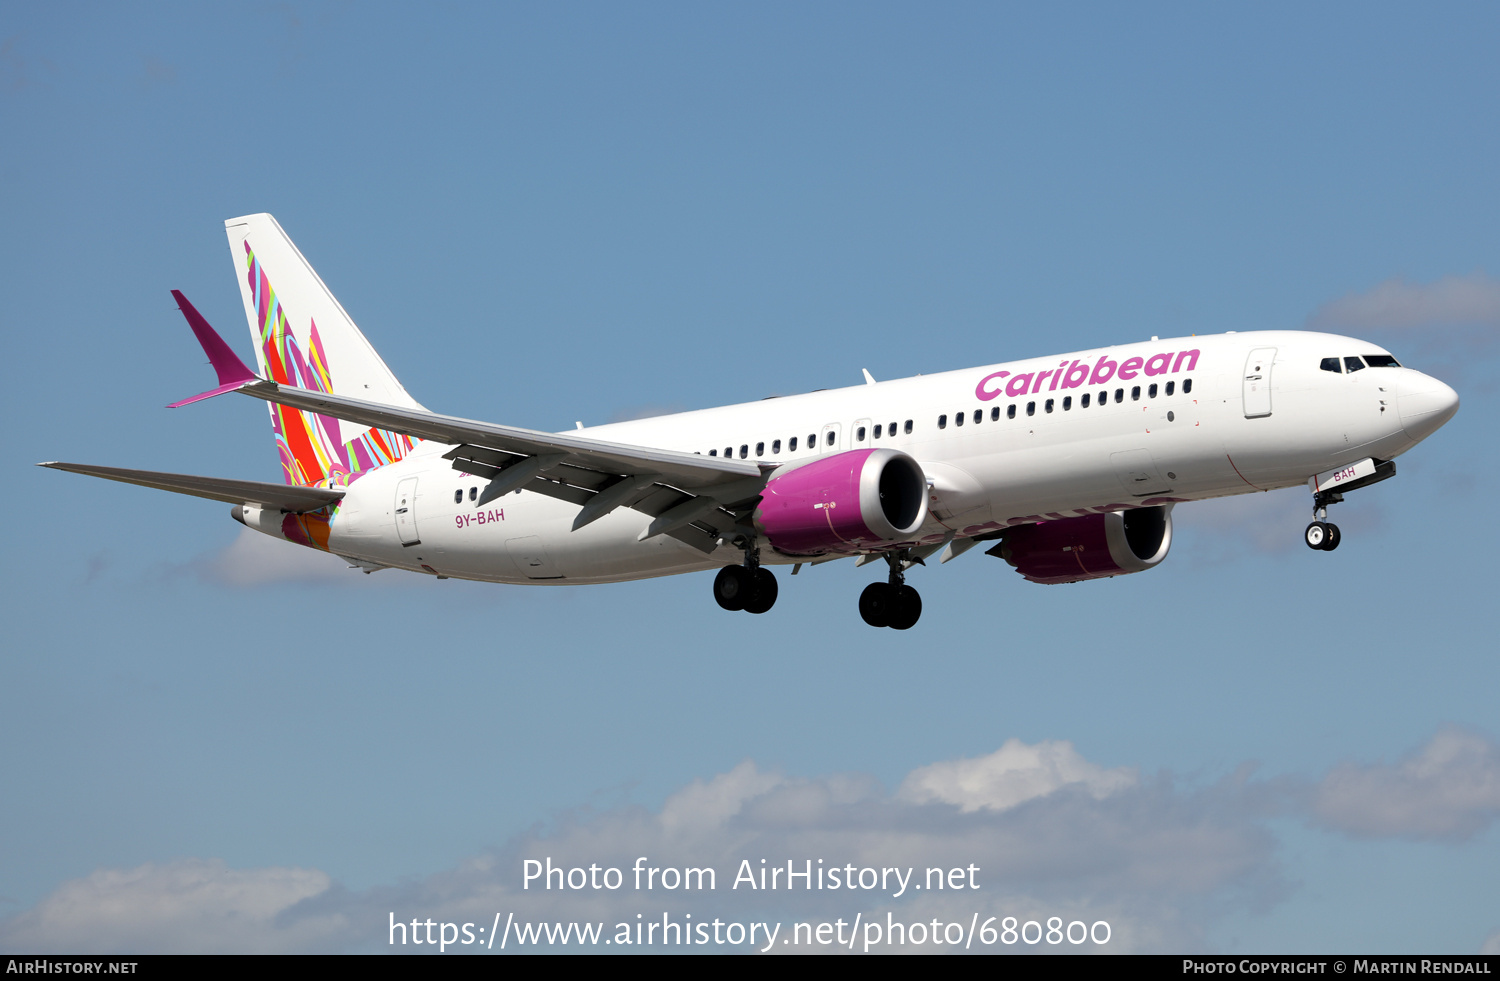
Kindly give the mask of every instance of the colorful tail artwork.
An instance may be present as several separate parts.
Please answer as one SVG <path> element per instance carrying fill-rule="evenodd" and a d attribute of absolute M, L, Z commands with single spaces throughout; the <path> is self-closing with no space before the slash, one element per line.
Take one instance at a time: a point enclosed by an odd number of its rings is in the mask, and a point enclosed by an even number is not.
<path fill-rule="evenodd" d="M 253 215 L 226 221 L 231 249 L 242 271 L 241 290 L 261 372 L 278 383 L 329 393 L 339 393 L 419 409 L 274 219 L 267 215 Z M 385 430 L 361 427 L 327 416 L 269 404 L 285 482 L 298 485 L 345 486 L 370 470 L 403 458 L 415 445 L 411 437 Z M 316 547 L 326 547 L 326 528 L 303 529 Z"/>
<path fill-rule="evenodd" d="M 269 403 L 285 480 L 288 484 L 343 486 L 366 471 L 402 458 L 414 445 L 408 436 L 371 428 L 346 441 L 342 438 L 343 428 L 338 419 Z M 259 330 L 258 356 L 271 381 L 332 394 L 336 390 L 316 321 L 309 321 L 309 357 L 303 354 L 288 323 L 288 318 L 267 275 L 247 240 L 244 244 L 247 275 L 255 300 Z"/>

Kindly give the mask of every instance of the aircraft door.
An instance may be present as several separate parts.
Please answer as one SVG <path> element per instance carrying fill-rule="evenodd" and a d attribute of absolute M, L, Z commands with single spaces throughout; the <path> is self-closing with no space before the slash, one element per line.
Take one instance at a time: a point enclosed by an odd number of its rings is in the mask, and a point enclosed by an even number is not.
<path fill-rule="evenodd" d="M 852 436 L 851 448 L 862 449 L 872 445 L 872 424 L 870 419 L 860 419 L 853 422 L 851 430 Z"/>
<path fill-rule="evenodd" d="M 1273 366 L 1276 348 L 1259 348 L 1251 351 L 1245 365 L 1243 387 L 1244 417 L 1249 418 L 1265 417 L 1272 415 L 1271 391 Z"/>
<path fill-rule="evenodd" d="M 819 436 L 818 451 L 824 453 L 830 453 L 837 452 L 843 449 L 842 442 L 842 428 L 840 423 L 830 423 L 823 426 Z"/>
<path fill-rule="evenodd" d="M 399 538 L 403 546 L 419 544 L 420 540 L 417 529 L 415 509 L 416 493 L 418 478 L 410 477 L 400 481 L 396 492 L 395 509 L 396 524 Z"/>

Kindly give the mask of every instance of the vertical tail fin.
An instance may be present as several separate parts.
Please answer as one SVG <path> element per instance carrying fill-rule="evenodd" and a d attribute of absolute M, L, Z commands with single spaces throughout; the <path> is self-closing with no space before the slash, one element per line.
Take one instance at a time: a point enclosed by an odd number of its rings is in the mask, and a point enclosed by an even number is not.
<path fill-rule="evenodd" d="M 416 409 L 423 407 L 412 399 L 271 214 L 259 214 L 230 219 L 225 224 L 261 375 L 279 383 Z M 270 411 L 287 484 L 342 486 L 370 469 L 401 459 L 413 447 L 413 440 L 405 435 L 343 422 L 335 418 L 271 404 Z"/>

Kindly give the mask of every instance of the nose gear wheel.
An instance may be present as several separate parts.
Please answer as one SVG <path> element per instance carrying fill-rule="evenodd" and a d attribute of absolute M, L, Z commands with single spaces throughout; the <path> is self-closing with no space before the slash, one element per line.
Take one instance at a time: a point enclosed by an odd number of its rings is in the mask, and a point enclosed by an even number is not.
<path fill-rule="evenodd" d="M 1337 548 L 1342 538 L 1338 526 L 1327 521 L 1327 509 L 1329 505 L 1343 501 L 1343 493 L 1328 491 L 1314 493 L 1314 521 L 1305 528 L 1304 539 L 1309 548 L 1316 550 L 1331 551 Z"/>
<path fill-rule="evenodd" d="M 1321 521 L 1315 521 L 1308 525 L 1305 531 L 1305 541 L 1309 548 L 1316 550 L 1332 551 L 1338 546 L 1340 539 L 1340 532 L 1337 525 Z"/>

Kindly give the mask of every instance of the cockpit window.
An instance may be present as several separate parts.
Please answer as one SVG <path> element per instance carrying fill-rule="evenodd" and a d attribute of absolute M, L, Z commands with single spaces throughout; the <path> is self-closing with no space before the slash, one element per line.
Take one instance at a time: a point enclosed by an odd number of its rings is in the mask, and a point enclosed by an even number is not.
<path fill-rule="evenodd" d="M 1364 356 L 1365 362 L 1371 367 L 1401 367 L 1398 361 L 1393 357 L 1387 354 L 1368 354 Z"/>
<path fill-rule="evenodd" d="M 1365 366 L 1359 357 L 1345 356 L 1344 361 L 1347 372 L 1352 373 L 1363 369 Z"/>
<path fill-rule="evenodd" d="M 1320 369 L 1326 371 L 1337 373 L 1342 373 L 1341 365 L 1339 357 L 1328 357 L 1322 359 L 1320 363 Z"/>

